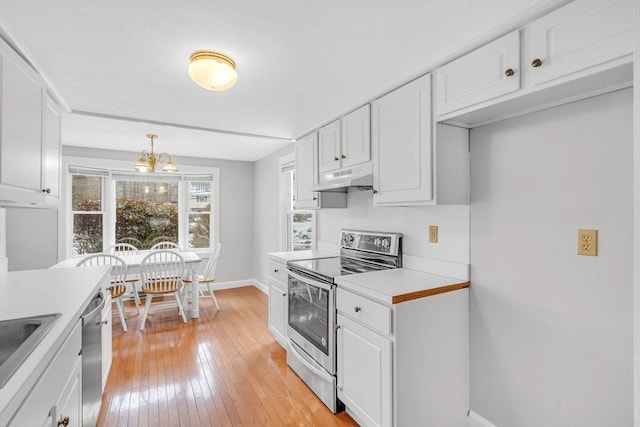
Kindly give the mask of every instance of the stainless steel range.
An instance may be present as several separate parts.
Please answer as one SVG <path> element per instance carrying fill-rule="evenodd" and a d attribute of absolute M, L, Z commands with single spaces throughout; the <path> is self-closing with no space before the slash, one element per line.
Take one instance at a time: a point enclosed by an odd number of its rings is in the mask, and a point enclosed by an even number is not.
<path fill-rule="evenodd" d="M 287 262 L 288 276 L 288 321 L 287 332 L 289 340 L 289 348 L 287 352 L 287 363 L 334 413 L 344 409 L 344 405 L 337 399 L 336 380 L 336 323 L 335 278 L 343 275 L 378 270 L 401 267 L 402 257 L 401 234 L 350 230 L 342 230 L 340 240 L 340 257 Z"/>

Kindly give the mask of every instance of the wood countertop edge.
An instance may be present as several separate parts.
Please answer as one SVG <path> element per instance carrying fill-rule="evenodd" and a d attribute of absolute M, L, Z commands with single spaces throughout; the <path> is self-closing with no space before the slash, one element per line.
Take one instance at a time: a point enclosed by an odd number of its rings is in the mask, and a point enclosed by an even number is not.
<path fill-rule="evenodd" d="M 470 281 L 463 282 L 424 290 L 417 291 L 405 294 L 393 296 L 392 299 L 392 304 L 395 304 L 412 300 L 444 293 L 462 289 L 470 287 Z"/>

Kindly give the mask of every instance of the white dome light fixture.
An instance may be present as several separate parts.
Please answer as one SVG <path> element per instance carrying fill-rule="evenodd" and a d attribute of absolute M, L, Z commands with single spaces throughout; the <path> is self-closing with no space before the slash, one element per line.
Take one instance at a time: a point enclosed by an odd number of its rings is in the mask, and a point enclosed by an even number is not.
<path fill-rule="evenodd" d="M 196 84 L 208 90 L 217 91 L 224 91 L 234 86 L 237 80 L 236 64 L 231 58 L 223 54 L 217 52 L 205 50 L 200 50 L 193 53 L 190 58 L 189 75 Z"/>

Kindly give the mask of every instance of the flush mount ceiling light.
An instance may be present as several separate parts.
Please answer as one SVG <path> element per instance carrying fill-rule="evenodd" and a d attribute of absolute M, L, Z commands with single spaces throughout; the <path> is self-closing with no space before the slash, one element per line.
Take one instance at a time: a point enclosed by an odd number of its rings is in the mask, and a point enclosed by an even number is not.
<path fill-rule="evenodd" d="M 150 152 L 143 150 L 140 158 L 134 167 L 137 172 L 149 172 L 154 173 L 156 164 L 158 162 L 162 162 L 163 155 L 169 159 L 162 168 L 162 172 L 177 172 L 178 170 L 175 164 L 173 163 L 169 154 L 164 152 L 157 156 L 155 154 L 153 150 L 154 146 L 154 138 L 159 137 L 154 134 L 148 134 L 146 135 L 151 141 L 151 150 Z"/>
<path fill-rule="evenodd" d="M 190 58 L 189 75 L 194 82 L 205 89 L 215 91 L 221 91 L 229 89 L 236 83 L 237 79 L 236 64 L 232 59 L 225 55 L 217 52 L 204 50 L 200 50 L 193 53 Z"/>

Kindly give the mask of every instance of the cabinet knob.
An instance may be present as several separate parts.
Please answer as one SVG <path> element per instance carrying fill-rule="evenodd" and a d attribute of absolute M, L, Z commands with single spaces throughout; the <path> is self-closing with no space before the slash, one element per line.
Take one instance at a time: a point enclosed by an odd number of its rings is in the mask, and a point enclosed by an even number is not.
<path fill-rule="evenodd" d="M 342 327 L 339 325 L 335 325 L 335 329 L 336 331 L 340 329 Z"/>
<path fill-rule="evenodd" d="M 279 270 L 278 269 L 274 269 L 274 273 L 278 273 Z"/>
<path fill-rule="evenodd" d="M 378 192 L 376 189 L 372 189 L 372 193 L 375 194 L 379 193 Z"/>
<path fill-rule="evenodd" d="M 334 156 L 334 161 L 339 161 L 340 159 L 340 158 L 336 156 L 335 158 Z"/>
<path fill-rule="evenodd" d="M 342 154 L 341 157 L 342 159 L 346 159 L 346 155 Z"/>
<path fill-rule="evenodd" d="M 285 297 L 288 295 L 286 293 L 282 293 L 282 296 Z"/>
<path fill-rule="evenodd" d="M 360 312 L 362 310 L 361 307 L 357 306 L 355 308 L 354 306 L 354 311 L 356 312 Z"/>
<path fill-rule="evenodd" d="M 313 200 L 317 200 L 317 197 L 315 196 L 314 195 Z"/>
<path fill-rule="evenodd" d="M 105 321 L 97 322 L 96 321 L 96 325 L 107 325 L 108 323 L 108 322 L 106 319 Z"/>
<path fill-rule="evenodd" d="M 533 60 L 531 64 L 534 68 L 540 67 L 542 65 L 542 61 L 538 58 L 537 58 Z"/>
<path fill-rule="evenodd" d="M 509 68 L 505 71 L 505 75 L 508 77 L 513 76 L 514 74 L 514 70 L 510 68 Z"/>
<path fill-rule="evenodd" d="M 46 188 L 41 190 L 43 191 L 41 192 L 49 194 L 51 193 L 51 189 L 50 188 Z"/>
<path fill-rule="evenodd" d="M 337 386 L 337 390 L 342 391 L 343 389 L 343 387 L 339 385 Z"/>
<path fill-rule="evenodd" d="M 57 425 L 60 426 L 68 426 L 69 422 L 69 417 L 67 416 L 58 421 Z"/>

